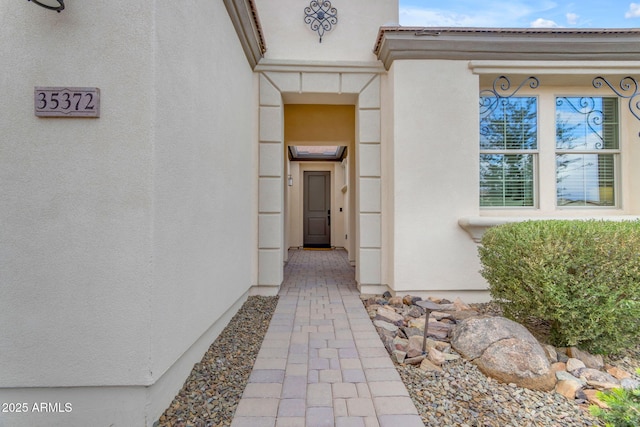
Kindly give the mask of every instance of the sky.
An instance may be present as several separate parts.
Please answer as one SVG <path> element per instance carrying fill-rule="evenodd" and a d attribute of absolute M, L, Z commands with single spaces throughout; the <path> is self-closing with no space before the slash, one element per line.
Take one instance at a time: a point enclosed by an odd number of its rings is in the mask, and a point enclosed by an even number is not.
<path fill-rule="evenodd" d="M 407 26 L 471 27 L 536 28 L 640 28 L 640 0 L 636 3 L 625 0 L 555 0 L 400 0 L 400 25 Z"/>

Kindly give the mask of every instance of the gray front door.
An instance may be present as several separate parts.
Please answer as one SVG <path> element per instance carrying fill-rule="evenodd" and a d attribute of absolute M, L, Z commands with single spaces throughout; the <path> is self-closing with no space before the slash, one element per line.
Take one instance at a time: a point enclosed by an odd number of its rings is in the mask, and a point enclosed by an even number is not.
<path fill-rule="evenodd" d="M 304 247 L 330 247 L 331 242 L 330 223 L 331 208 L 330 203 L 330 172 L 326 171 L 304 171 Z"/>

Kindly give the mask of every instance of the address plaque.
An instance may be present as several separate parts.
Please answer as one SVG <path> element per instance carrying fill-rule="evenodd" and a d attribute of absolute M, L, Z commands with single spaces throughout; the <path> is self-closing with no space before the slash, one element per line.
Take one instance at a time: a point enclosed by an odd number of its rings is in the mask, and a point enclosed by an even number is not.
<path fill-rule="evenodd" d="M 96 118 L 100 116 L 100 88 L 75 87 L 34 87 L 34 105 L 35 115 L 39 117 L 94 117 Z"/>

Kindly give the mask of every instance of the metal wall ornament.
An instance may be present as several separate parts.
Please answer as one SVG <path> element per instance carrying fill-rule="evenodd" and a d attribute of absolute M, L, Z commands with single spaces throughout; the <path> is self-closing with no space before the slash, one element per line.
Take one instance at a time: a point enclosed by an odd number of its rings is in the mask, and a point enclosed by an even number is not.
<path fill-rule="evenodd" d="M 594 97 L 580 97 L 577 105 L 571 101 L 568 97 L 558 97 L 556 100 L 556 106 L 560 107 L 566 104 L 570 107 L 572 111 L 583 116 L 588 127 L 592 134 L 597 136 L 601 140 L 593 145 L 597 149 L 603 149 L 605 145 L 605 140 L 600 129 L 604 122 L 604 112 L 601 110 L 596 108 L 596 103 Z"/>
<path fill-rule="evenodd" d="M 622 98 L 629 100 L 629 109 L 631 113 L 636 119 L 640 120 L 640 90 L 639 85 L 636 79 L 630 76 L 627 76 L 621 79 L 619 85 L 619 90 L 606 79 L 602 75 L 594 78 L 592 83 L 594 87 L 598 89 L 606 85 L 617 95 Z"/>
<path fill-rule="evenodd" d="M 56 11 L 59 13 L 63 10 L 65 9 L 64 0 L 54 0 L 59 4 L 56 6 L 49 5 L 37 0 L 29 0 L 27 1 L 32 2 L 42 7 L 47 9 Z M 50 2 L 53 3 L 53 1 Z"/>
<path fill-rule="evenodd" d="M 309 25 L 311 30 L 316 32 L 319 36 L 319 42 L 322 43 L 322 38 L 325 32 L 331 31 L 338 21 L 337 14 L 337 9 L 332 6 L 330 1 L 319 1 L 313 0 L 308 7 L 305 7 L 304 12 L 305 15 L 304 22 Z"/>
<path fill-rule="evenodd" d="M 528 83 L 528 86 L 532 89 L 537 88 L 540 84 L 539 79 L 533 76 L 529 76 L 519 84 L 516 88 L 512 90 L 511 80 L 507 76 L 501 75 L 496 78 L 492 84 L 492 88 L 480 91 L 480 115 L 483 116 L 489 114 L 496 109 L 500 101 L 506 99 L 510 98 L 516 94 L 520 89 Z"/>

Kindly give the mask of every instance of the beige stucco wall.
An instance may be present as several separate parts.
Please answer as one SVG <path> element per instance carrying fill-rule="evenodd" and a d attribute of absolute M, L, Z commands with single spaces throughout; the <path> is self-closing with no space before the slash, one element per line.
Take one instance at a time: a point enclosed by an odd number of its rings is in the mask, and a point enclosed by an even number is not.
<path fill-rule="evenodd" d="M 389 286 L 393 291 L 402 295 L 409 292 L 430 295 L 466 293 L 468 298 L 476 298 L 485 287 L 485 283 L 478 273 L 479 267 L 475 244 L 457 223 L 458 217 L 478 213 L 478 126 L 478 77 L 471 72 L 466 61 L 429 61 L 408 60 L 394 62 L 386 83 L 387 97 L 392 103 L 392 118 L 384 118 L 385 129 L 393 128 L 392 134 L 387 136 L 391 152 L 386 151 L 385 170 L 389 170 L 388 212 L 391 231 L 386 237 L 390 241 L 388 258 Z"/>
<path fill-rule="evenodd" d="M 265 58 L 269 60 L 292 60 L 297 62 L 306 61 L 375 61 L 376 58 L 372 51 L 379 27 L 383 25 L 398 24 L 398 0 L 334 0 L 330 3 L 338 10 L 338 21 L 331 31 L 326 33 L 319 44 L 319 35 L 304 22 L 304 9 L 309 6 L 310 1 L 288 0 L 278 0 L 277 5 L 271 0 L 255 0 L 268 47 Z"/>
<path fill-rule="evenodd" d="M 5 101 L 0 106 L 0 241 L 0 282 L 4 291 L 0 306 L 0 401 L 59 401 L 73 403 L 72 413 L 2 417 L 10 426 L 95 425 L 151 425 L 182 384 L 194 362 L 200 358 L 256 279 L 257 206 L 255 80 L 222 2 L 209 2 L 178 9 L 162 2 L 144 6 L 124 0 L 108 2 L 73 2 L 59 15 L 27 2 L 0 4 L 0 63 L 4 65 L 0 85 Z M 34 117 L 33 86 L 77 86 L 101 88 L 101 118 L 94 119 Z"/>
<path fill-rule="evenodd" d="M 385 209 L 390 226 L 387 230 L 389 256 L 386 260 L 390 288 L 397 294 L 413 293 L 453 298 L 460 296 L 468 301 L 489 299 L 484 280 L 480 275 L 476 241 L 486 227 L 508 221 L 518 221 L 536 218 L 588 218 L 618 220 L 638 218 L 640 175 L 634 165 L 640 156 L 636 142 L 640 123 L 630 112 L 628 99 L 620 99 L 620 160 L 618 174 L 619 205 L 615 208 L 560 208 L 556 206 L 555 157 L 555 96 L 616 96 L 611 90 L 593 88 L 592 81 L 595 76 L 604 75 L 615 85 L 638 68 L 638 63 L 564 62 L 535 62 L 415 60 L 396 60 L 383 81 L 383 105 L 393 113 L 383 115 L 382 128 L 384 150 L 383 175 L 387 176 L 383 192 L 388 188 Z M 478 91 L 489 87 L 500 74 L 509 76 L 515 88 L 530 75 L 536 76 L 540 82 L 538 89 L 522 88 L 517 95 L 538 96 L 539 145 L 537 167 L 537 205 L 533 208 L 480 208 L 478 201 L 479 170 Z"/>
<path fill-rule="evenodd" d="M 3 99 L 12 101 L 0 104 L 1 149 L 0 162 L 2 236 L 0 276 L 4 291 L 0 311 L 3 326 L 0 341 L 2 357 L 0 380 L 4 387 L 141 384 L 151 380 L 148 363 L 149 341 L 141 339 L 151 328 L 148 305 L 151 268 L 152 159 L 153 99 L 153 29 L 152 8 L 121 1 L 70 6 L 60 15 L 27 2 L 16 4 L 3 3 L 0 10 L 2 37 L 0 44 Z M 100 119 L 35 118 L 33 86 L 98 86 L 103 94 Z"/>

